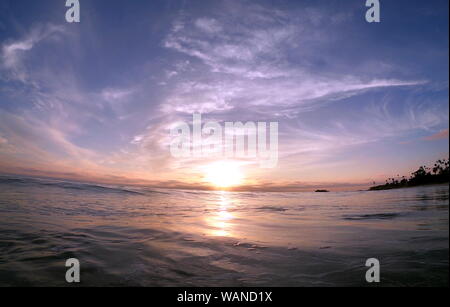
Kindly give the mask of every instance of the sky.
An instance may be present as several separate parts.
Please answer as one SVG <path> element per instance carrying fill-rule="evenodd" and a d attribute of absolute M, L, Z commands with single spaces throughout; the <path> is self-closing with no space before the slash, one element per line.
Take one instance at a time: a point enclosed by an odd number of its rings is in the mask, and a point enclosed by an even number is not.
<path fill-rule="evenodd" d="M 204 121 L 262 121 L 279 123 L 279 158 L 276 168 L 264 169 L 250 159 L 232 159 L 243 178 L 234 189 L 275 191 L 308 190 L 323 187 L 338 190 L 365 187 L 397 175 L 408 175 L 419 166 L 449 157 L 448 0 L 416 1 L 381 1 L 381 23 L 368 23 L 365 19 L 366 8 L 363 0 L 271 1 L 194 1 L 152 1 L 80 0 L 81 12 L 80 23 L 66 23 L 64 0 L 0 0 L 0 173 L 51 177 L 109 183 L 136 184 L 175 188 L 210 188 L 214 185 L 208 179 L 208 167 L 224 161 L 211 158 L 174 158 L 170 152 L 170 127 L 177 121 L 191 122 L 193 113 L 201 113 Z"/>

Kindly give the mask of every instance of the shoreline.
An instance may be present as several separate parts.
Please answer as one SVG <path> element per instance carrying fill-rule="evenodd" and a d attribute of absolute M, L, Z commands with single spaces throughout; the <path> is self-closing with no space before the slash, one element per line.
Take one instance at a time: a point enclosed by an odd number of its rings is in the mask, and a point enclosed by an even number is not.
<path fill-rule="evenodd" d="M 449 185 L 450 183 L 450 182 L 445 182 L 441 183 L 433 183 L 417 185 L 405 186 L 394 187 L 382 186 L 376 186 L 372 187 L 364 191 L 383 191 L 387 190 L 404 189 L 420 187 L 428 186 L 432 186 Z"/>

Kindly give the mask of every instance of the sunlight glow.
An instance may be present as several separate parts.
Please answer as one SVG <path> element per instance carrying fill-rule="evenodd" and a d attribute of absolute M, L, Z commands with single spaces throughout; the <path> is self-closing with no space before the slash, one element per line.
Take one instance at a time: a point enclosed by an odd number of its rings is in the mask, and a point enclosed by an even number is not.
<path fill-rule="evenodd" d="M 242 172 L 238 164 L 233 162 L 227 161 L 220 161 L 207 165 L 204 169 L 204 180 L 218 188 L 227 188 L 239 185 L 242 183 L 244 177 Z"/>

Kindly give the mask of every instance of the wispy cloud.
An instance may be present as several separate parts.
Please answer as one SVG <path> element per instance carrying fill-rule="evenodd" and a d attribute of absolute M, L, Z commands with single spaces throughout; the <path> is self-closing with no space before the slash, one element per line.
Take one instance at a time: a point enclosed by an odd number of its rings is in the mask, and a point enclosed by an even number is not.
<path fill-rule="evenodd" d="M 359 94 L 368 90 L 382 88 L 421 85 L 424 81 L 373 78 L 329 71 L 324 73 L 311 70 L 307 62 L 300 61 L 293 65 L 290 60 L 292 49 L 303 51 L 311 46 L 311 41 L 315 36 L 318 43 L 326 39 L 325 34 L 314 29 L 313 25 L 319 17 L 320 12 L 312 11 L 301 15 L 309 18 L 300 19 L 293 13 L 266 10 L 259 6 L 253 6 L 245 12 L 245 18 L 238 11 L 226 12 L 213 18 L 201 17 L 196 19 L 182 18 L 174 22 L 172 30 L 166 39 L 164 46 L 198 60 L 197 64 L 191 62 L 196 75 L 190 74 L 179 78 L 180 82 L 165 106 L 165 110 L 175 110 L 181 113 L 227 111 L 237 106 L 252 108 L 274 107 L 281 115 L 284 108 L 299 106 L 306 108 L 317 107 L 324 101 L 333 101 Z M 273 109 L 269 108 L 267 112 L 273 115 Z"/>
<path fill-rule="evenodd" d="M 28 51 L 29 51 L 41 42 L 51 38 L 53 36 L 64 32 L 64 28 L 60 26 L 50 24 L 48 25 L 38 25 L 31 30 L 27 36 L 19 40 L 14 40 L 4 43 L 1 48 L 1 58 L 2 68 L 9 78 L 18 80 L 24 82 L 28 82 L 28 70 L 24 62 Z"/>
<path fill-rule="evenodd" d="M 433 141 L 437 140 L 448 139 L 449 137 L 449 130 L 447 129 L 443 130 L 441 130 L 441 131 L 429 136 L 425 137 L 424 140 L 429 141 Z"/>

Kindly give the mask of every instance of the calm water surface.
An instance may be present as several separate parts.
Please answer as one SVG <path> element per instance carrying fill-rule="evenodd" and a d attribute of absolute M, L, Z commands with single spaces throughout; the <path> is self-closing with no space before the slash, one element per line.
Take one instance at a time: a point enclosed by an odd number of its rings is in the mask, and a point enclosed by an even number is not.
<path fill-rule="evenodd" d="M 165 190 L 119 186 L 110 186 L 75 183 L 56 180 L 0 176 L 0 286 L 65 286 L 65 259 L 77 257 L 81 264 L 81 285 L 88 286 L 365 286 L 365 259 L 376 257 L 381 263 L 381 286 L 448 286 L 449 258 L 449 185 L 413 188 L 387 191 L 323 193 L 244 193 Z"/>

